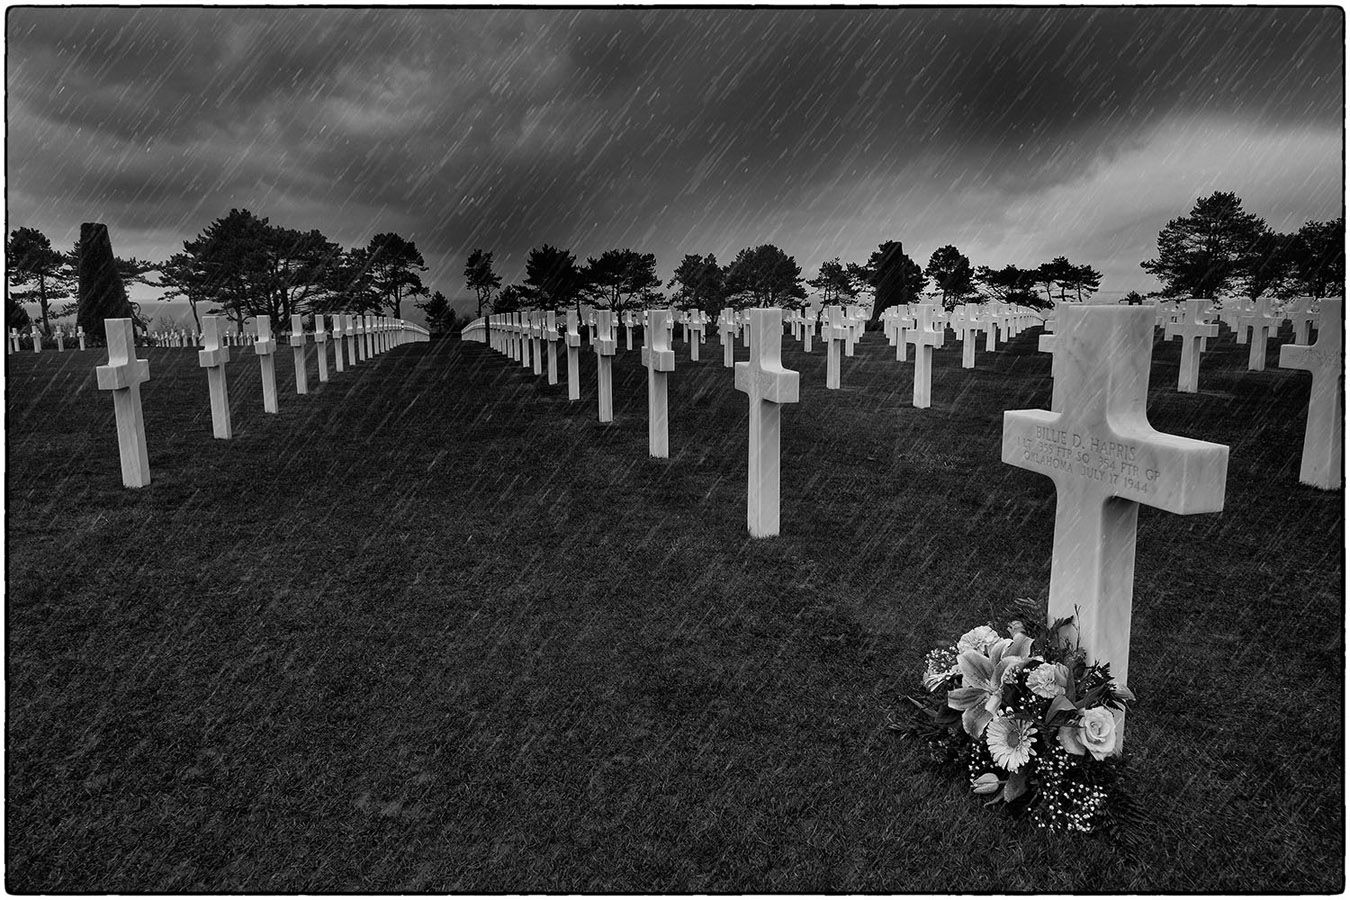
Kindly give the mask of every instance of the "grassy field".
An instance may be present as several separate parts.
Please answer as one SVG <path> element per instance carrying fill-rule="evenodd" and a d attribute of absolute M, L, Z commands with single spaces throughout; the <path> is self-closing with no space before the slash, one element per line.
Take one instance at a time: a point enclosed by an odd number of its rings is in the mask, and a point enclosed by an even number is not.
<path fill-rule="evenodd" d="M 1049 479 L 1000 463 L 1001 411 L 1049 404 L 1049 362 L 1030 331 L 964 372 L 958 344 L 937 352 L 931 410 L 909 406 L 912 370 L 874 333 L 843 363 L 843 390 L 825 391 L 824 356 L 785 340 L 785 364 L 802 372 L 801 402 L 784 412 L 782 537 L 754 542 L 745 536 L 746 406 L 711 337 L 698 364 L 680 341 L 670 391 L 670 460 L 646 456 L 645 373 L 634 350 L 615 361 L 615 422 L 596 423 L 593 357 L 583 351 L 581 402 L 481 345 L 450 340 L 405 346 L 296 398 L 288 352 L 280 354 L 281 415 L 262 414 L 256 360 L 240 351 L 229 365 L 236 439 L 212 440 L 204 375 L 190 350 L 147 350 L 153 379 L 143 390 L 154 484 L 140 492 L 121 489 L 110 398 L 94 389 L 98 352 L 7 356 L 7 887 L 11 892 L 258 891 L 1339 891 L 1343 884 L 1343 497 L 1296 484 L 1309 375 L 1279 370 L 1245 372 L 1246 348 L 1223 336 L 1204 358 L 1199 395 L 1174 392 L 1179 343 L 1156 345 L 1149 416 L 1157 429 L 1231 445 L 1225 512 L 1187 518 L 1141 510 L 1130 684 L 1141 699 L 1129 722 L 1137 792 L 1158 822 L 1149 850 L 1132 857 L 1100 838 L 1050 836 L 982 805 L 884 726 L 917 685 L 923 653 L 989 617 L 1015 596 L 1046 597 L 1054 496 Z"/>

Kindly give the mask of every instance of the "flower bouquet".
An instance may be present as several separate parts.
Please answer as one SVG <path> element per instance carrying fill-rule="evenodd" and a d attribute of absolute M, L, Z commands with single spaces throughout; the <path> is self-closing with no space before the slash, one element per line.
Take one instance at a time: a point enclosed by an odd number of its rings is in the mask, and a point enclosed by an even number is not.
<path fill-rule="evenodd" d="M 974 793 L 992 797 L 987 806 L 1003 801 L 1014 814 L 1029 814 L 1037 825 L 1051 830 L 1106 831 L 1118 837 L 1144 820 L 1122 786 L 1126 762 L 1118 753 L 1118 713 L 1134 695 L 1113 681 L 1108 662 L 1087 663 L 1084 651 L 1060 635 L 1074 617 L 1062 618 L 1043 630 L 1028 615 L 1009 623 L 1006 637 L 984 624 L 963 634 L 954 645 L 933 650 L 926 657 L 922 683 L 929 693 L 921 699 L 908 698 L 920 711 L 914 722 L 890 727 L 929 746 L 940 764 L 964 770 Z M 1020 609 L 1035 609 L 1031 601 L 1019 601 Z"/>

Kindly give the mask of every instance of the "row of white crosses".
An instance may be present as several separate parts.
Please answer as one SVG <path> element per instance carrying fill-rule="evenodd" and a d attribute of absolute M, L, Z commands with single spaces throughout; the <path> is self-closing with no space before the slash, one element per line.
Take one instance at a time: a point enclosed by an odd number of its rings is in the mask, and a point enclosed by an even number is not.
<path fill-rule="evenodd" d="M 1279 314 L 1271 311 L 1267 298 L 1259 298 L 1248 307 L 1239 301 L 1215 311 L 1208 299 L 1189 299 L 1171 308 L 1159 303 L 1155 321 L 1163 321 L 1165 339 L 1183 339 L 1178 381 L 1178 392 L 1197 393 L 1200 361 L 1206 339 L 1218 337 L 1218 325 L 1211 320 L 1217 318 L 1236 332 L 1237 339 L 1249 343 L 1248 371 L 1264 371 L 1267 341 L 1285 320 L 1293 329 L 1293 342 L 1280 348 L 1279 367 L 1309 371 L 1312 380 L 1300 469 L 1300 482 L 1331 491 L 1342 487 L 1343 427 L 1343 302 L 1341 298 L 1324 298 L 1319 312 L 1312 312 L 1310 298 L 1296 298 Z M 1316 323 L 1317 341 L 1309 345 L 1310 329 Z"/>
<path fill-rule="evenodd" d="M 798 373 L 786 370 L 781 366 L 782 309 L 751 309 L 739 320 L 750 346 L 750 361 L 734 363 L 736 389 L 747 394 L 750 404 L 747 489 L 747 526 L 752 537 L 770 537 L 779 533 L 781 404 L 798 402 Z M 671 345 L 675 318 L 670 309 L 654 309 L 646 312 L 641 362 L 647 369 L 649 455 L 655 458 L 669 458 L 668 377 L 675 369 L 675 355 Z M 591 328 L 591 344 L 597 359 L 597 402 L 599 422 L 607 423 L 613 420 L 612 365 L 616 349 L 615 314 L 610 310 L 583 309 L 580 314 L 572 308 L 566 312 L 564 339 L 568 355 L 569 400 L 579 399 L 577 361 L 581 339 L 577 329 L 583 319 Z M 552 348 L 557 337 L 556 313 L 494 313 L 484 321 L 484 341 L 492 349 L 524 365 L 530 351 L 526 337 L 541 333 Z M 718 321 L 725 348 L 731 348 L 738 322 L 728 309 Z M 687 337 L 694 346 L 701 341 L 702 315 L 689 316 Z M 631 328 L 639 319 L 625 316 L 622 323 Z"/>
<path fill-rule="evenodd" d="M 11 329 L 9 333 L 8 348 L 10 353 L 18 353 L 21 349 L 22 334 L 16 329 Z M 31 331 L 31 342 L 34 353 L 41 353 L 43 336 L 39 325 L 33 323 Z M 53 334 L 58 352 L 64 352 L 67 333 L 63 327 L 58 326 Z M 78 346 L 81 351 L 85 350 L 85 333 L 82 326 L 77 326 L 72 336 L 78 340 Z"/>
<path fill-rule="evenodd" d="M 96 368 L 98 387 L 113 393 L 123 485 L 139 489 L 151 482 L 139 386 L 150 378 L 148 361 L 136 359 L 133 326 L 131 319 L 107 319 L 108 364 Z M 350 363 L 376 355 L 410 340 L 428 340 L 426 330 L 388 317 L 331 315 L 337 371 L 344 371 L 342 337 L 348 337 L 347 358 Z M 198 354 L 199 366 L 207 370 L 213 433 L 217 439 L 231 439 L 232 427 L 225 367 L 231 355 L 225 320 L 222 316 L 205 316 L 203 338 L 205 346 Z M 275 414 L 279 411 L 273 357 L 277 345 L 272 336 L 270 316 L 258 317 L 256 334 L 252 344 L 261 366 L 264 412 Z M 290 343 L 294 349 L 297 394 L 309 392 L 304 358 L 305 332 L 301 315 L 292 315 Z M 325 316 L 316 313 L 314 337 L 319 349 L 319 381 L 328 381 Z"/>
<path fill-rule="evenodd" d="M 963 368 L 974 368 L 976 333 L 986 332 L 986 350 L 995 350 L 998 333 L 1006 341 L 1030 325 L 1034 317 L 1027 309 L 1003 304 L 990 305 L 985 311 L 968 304 L 957 308 L 947 315 L 938 304 L 914 304 L 890 308 L 882 314 L 883 330 L 889 342 L 896 347 L 896 361 L 906 362 L 909 346 L 914 348 L 913 406 L 927 409 L 931 404 L 931 376 L 933 351 L 945 346 L 945 328 L 950 325 L 963 342 Z M 838 306 L 826 306 L 823 313 L 822 338 L 827 341 L 826 389 L 839 389 L 841 384 L 840 358 L 848 355 L 849 341 L 853 339 L 854 328 L 862 318 Z"/>

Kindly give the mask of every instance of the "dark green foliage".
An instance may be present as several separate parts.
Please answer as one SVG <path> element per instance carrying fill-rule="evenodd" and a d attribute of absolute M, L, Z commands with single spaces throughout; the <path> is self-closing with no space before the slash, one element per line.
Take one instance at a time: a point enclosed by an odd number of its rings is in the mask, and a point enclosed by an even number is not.
<path fill-rule="evenodd" d="M 716 316 L 726 303 L 726 271 L 719 265 L 713 253 L 702 257 L 692 254 L 684 257 L 666 286 L 676 288 L 674 299 L 678 306 L 698 309 L 711 316 Z"/>
<path fill-rule="evenodd" d="M 1343 294 L 1346 280 L 1345 261 L 1345 247 L 1346 235 L 1343 217 L 1324 222 L 1308 221 L 1297 232 L 1292 254 L 1291 278 L 1293 293 L 1319 298 Z"/>
<path fill-rule="evenodd" d="M 974 297 L 977 293 L 974 283 L 974 272 L 968 258 L 952 245 L 945 245 L 934 251 L 923 274 L 934 282 L 934 286 L 942 293 L 941 301 L 945 309 L 950 309 Z"/>
<path fill-rule="evenodd" d="M 43 333 L 50 335 L 52 331 L 50 320 L 50 303 L 71 296 L 70 284 L 64 265 L 65 261 L 60 252 L 53 249 L 48 238 L 36 228 L 20 227 L 11 233 L 6 243 L 7 279 L 12 287 L 8 293 L 11 302 L 35 302 L 39 305 Z"/>
<path fill-rule="evenodd" d="M 646 254 L 630 249 L 604 251 L 599 258 L 588 258 L 581 272 L 583 292 L 595 307 L 617 310 L 644 308 L 660 303 L 660 296 L 656 290 L 662 285 L 656 274 L 656 258 L 654 254 Z"/>
<path fill-rule="evenodd" d="M 394 233 L 382 233 L 374 236 L 366 248 L 363 270 L 369 275 L 371 287 L 385 309 L 396 318 L 402 318 L 402 300 L 427 295 L 428 289 L 423 285 L 419 273 L 427 270 L 425 263 L 414 242 Z"/>
<path fill-rule="evenodd" d="M 26 330 L 31 324 L 31 319 L 23 305 L 14 294 L 10 293 L 7 297 L 6 328 L 6 334 L 11 330 Z"/>
<path fill-rule="evenodd" d="M 526 261 L 526 283 L 517 287 L 517 295 L 513 298 L 499 297 L 496 309 L 500 311 L 509 311 L 504 304 L 514 303 L 518 309 L 523 305 L 538 309 L 560 311 L 579 300 L 586 282 L 583 273 L 577 266 L 573 253 L 546 244 L 530 251 Z"/>
<path fill-rule="evenodd" d="M 799 308 L 807 296 L 802 281 L 800 267 L 793 258 L 774 245 L 766 244 L 751 248 L 743 249 L 728 267 L 725 282 L 729 304 L 735 308 L 765 307 Z"/>
<path fill-rule="evenodd" d="M 1241 200 L 1232 192 L 1216 192 L 1208 197 L 1199 199 L 1188 215 L 1170 220 L 1157 237 L 1158 257 L 1140 263 L 1143 269 L 1156 277 L 1163 285 L 1163 296 L 1216 299 L 1234 288 L 1243 271 L 1245 258 L 1252 252 L 1266 225 L 1259 218 L 1243 210 Z"/>
<path fill-rule="evenodd" d="M 415 304 L 424 314 L 428 330 L 434 334 L 438 334 L 453 330 L 456 320 L 456 314 L 441 291 L 436 291 L 429 298 Z"/>
<path fill-rule="evenodd" d="M 1036 309 L 1050 309 L 1054 304 L 1040 295 L 1036 288 L 1043 276 L 1040 269 L 1024 269 L 1012 264 L 996 270 L 982 265 L 976 270 L 975 277 L 986 294 L 987 298 L 1001 302 L 1021 305 Z"/>
<path fill-rule="evenodd" d="M 843 264 L 838 257 L 821 264 L 817 278 L 805 282 L 821 293 L 821 302 L 825 305 L 843 305 L 856 298 L 861 291 L 865 282 L 861 275 L 862 269 L 855 264 Z"/>
<path fill-rule="evenodd" d="M 82 223 L 81 228 L 79 259 L 77 264 L 78 280 L 78 297 L 77 324 L 84 328 L 86 335 L 101 341 L 105 335 L 104 320 L 110 318 L 133 318 L 133 311 L 120 276 L 106 225 L 98 223 Z"/>
<path fill-rule="evenodd" d="M 476 248 L 468 258 L 464 271 L 467 286 L 475 292 L 477 300 L 477 316 L 482 318 L 484 306 L 492 307 L 493 293 L 501 287 L 502 279 L 493 269 L 493 253 Z"/>

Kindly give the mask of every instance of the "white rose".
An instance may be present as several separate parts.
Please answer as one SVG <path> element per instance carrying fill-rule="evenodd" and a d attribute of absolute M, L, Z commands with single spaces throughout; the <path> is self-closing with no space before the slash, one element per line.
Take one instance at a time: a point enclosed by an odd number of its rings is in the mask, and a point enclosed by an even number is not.
<path fill-rule="evenodd" d="M 1078 724 L 1059 728 L 1058 739 L 1064 749 L 1073 754 L 1078 755 L 1088 752 L 1097 760 L 1103 760 L 1114 752 L 1117 742 L 1116 719 L 1110 710 L 1103 707 L 1095 707 L 1082 711 Z"/>

